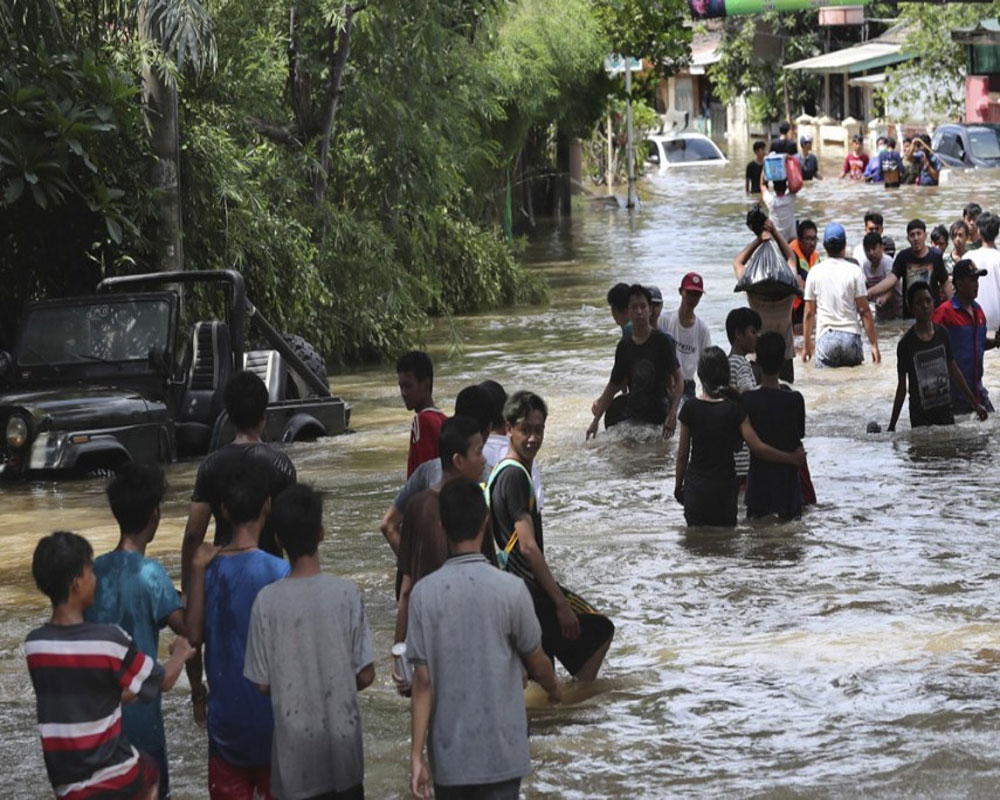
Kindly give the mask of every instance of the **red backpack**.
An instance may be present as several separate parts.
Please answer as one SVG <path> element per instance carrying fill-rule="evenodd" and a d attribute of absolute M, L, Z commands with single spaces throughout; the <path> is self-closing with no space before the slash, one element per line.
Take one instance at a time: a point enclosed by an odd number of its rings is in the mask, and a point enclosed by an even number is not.
<path fill-rule="evenodd" d="M 801 164 L 795 156 L 790 155 L 786 157 L 785 168 L 787 179 L 788 191 L 794 194 L 801 190 L 803 186 L 803 180 L 801 168 Z"/>

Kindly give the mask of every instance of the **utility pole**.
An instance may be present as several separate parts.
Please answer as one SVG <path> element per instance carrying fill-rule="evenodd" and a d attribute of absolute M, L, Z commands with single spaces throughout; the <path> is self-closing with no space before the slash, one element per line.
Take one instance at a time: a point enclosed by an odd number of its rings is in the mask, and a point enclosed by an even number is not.
<path fill-rule="evenodd" d="M 626 149 L 628 184 L 627 208 L 631 210 L 637 206 L 637 200 L 635 188 L 634 155 L 633 128 L 631 97 L 631 66 L 629 57 L 625 57 L 626 124 L 626 132 L 627 136 Z"/>

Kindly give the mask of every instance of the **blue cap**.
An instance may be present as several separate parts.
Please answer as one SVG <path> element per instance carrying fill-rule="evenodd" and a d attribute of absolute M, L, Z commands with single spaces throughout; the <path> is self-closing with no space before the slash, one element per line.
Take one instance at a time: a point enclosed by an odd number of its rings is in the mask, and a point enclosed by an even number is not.
<path fill-rule="evenodd" d="M 824 246 L 833 245 L 846 246 L 846 232 L 843 226 L 839 223 L 834 222 L 827 225 L 824 231 L 823 240 Z"/>

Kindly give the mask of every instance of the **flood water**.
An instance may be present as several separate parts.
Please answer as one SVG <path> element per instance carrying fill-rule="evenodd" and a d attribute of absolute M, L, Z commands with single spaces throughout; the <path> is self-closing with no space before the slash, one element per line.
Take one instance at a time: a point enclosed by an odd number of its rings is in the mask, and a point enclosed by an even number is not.
<path fill-rule="evenodd" d="M 726 168 L 679 171 L 642 180 L 643 207 L 634 215 L 579 205 L 570 224 L 543 232 L 524 257 L 551 282 L 551 305 L 459 318 L 462 352 L 450 352 L 451 331 L 441 322 L 425 335 L 437 367 L 436 399 L 449 412 L 458 389 L 490 376 L 511 391 L 529 387 L 550 402 L 550 415 L 540 461 L 545 486 L 546 554 L 554 574 L 613 618 L 618 632 L 599 681 L 589 688 L 568 687 L 564 705 L 550 709 L 528 692 L 534 774 L 523 784 L 525 797 L 994 797 L 1000 784 L 1000 620 L 996 600 L 1000 577 L 995 445 L 998 420 L 910 434 L 905 409 L 897 434 L 865 434 L 867 421 L 888 422 L 895 382 L 894 354 L 902 324 L 880 327 L 882 365 L 822 371 L 796 363 L 796 385 L 807 401 L 807 451 L 820 503 L 798 521 L 742 523 L 732 532 L 688 532 L 672 492 L 675 443 L 605 433 L 585 444 L 590 405 L 608 379 L 617 335 L 603 296 L 617 280 L 659 284 L 671 309 L 682 274 L 693 268 L 704 275 L 707 292 L 697 312 L 709 323 L 714 342 L 726 347 L 723 318 L 743 297 L 733 293 L 732 258 L 747 241 L 741 153 Z M 402 409 L 391 366 L 335 375 L 333 388 L 352 402 L 354 434 L 289 448 L 301 479 L 325 490 L 328 538 L 322 546 L 325 567 L 361 585 L 376 643 L 376 683 L 362 695 L 367 794 L 373 798 L 408 797 L 408 702 L 395 694 L 388 676 L 394 610 L 392 556 L 379 531 L 379 520 L 404 477 L 409 415 Z M 0 487 L 0 571 L 0 798 L 37 798 L 48 793 L 21 642 L 48 613 L 30 579 L 30 555 L 38 535 L 63 527 L 86 535 L 99 553 L 114 547 L 117 535 L 98 481 Z M 851 246 L 860 239 L 864 209 L 878 208 L 901 249 L 909 217 L 950 224 L 970 199 L 989 207 L 995 185 L 986 176 L 958 176 L 945 187 L 897 191 L 830 180 L 808 186 L 798 200 L 798 216 L 845 223 Z M 207 742 L 193 725 L 183 679 L 164 702 L 175 799 L 206 797 Z M 179 548 L 196 464 L 171 465 L 161 530 L 149 550 L 179 579 Z M 987 387 L 1000 394 L 1000 361 L 987 354 Z M 824 173 L 839 174 L 839 161 L 828 161 Z"/>

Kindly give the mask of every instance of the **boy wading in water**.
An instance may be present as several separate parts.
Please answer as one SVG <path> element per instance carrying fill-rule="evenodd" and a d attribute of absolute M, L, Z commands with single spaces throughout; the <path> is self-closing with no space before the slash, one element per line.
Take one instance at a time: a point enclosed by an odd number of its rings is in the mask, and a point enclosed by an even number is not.
<path fill-rule="evenodd" d="M 593 409 L 594 418 L 586 433 L 588 439 L 596 435 L 601 418 L 609 408 L 616 393 L 627 386 L 629 390 L 626 400 L 625 419 L 635 423 L 661 425 L 664 437 L 672 436 L 676 427 L 677 412 L 683 388 L 683 374 L 676 356 L 675 346 L 666 334 L 650 327 L 649 314 L 650 291 L 645 287 L 637 284 L 630 287 L 629 312 L 632 323 L 632 332 L 620 340 L 615 353 L 615 361 L 608 384 Z M 509 434 L 511 425 L 508 419 L 507 428 Z M 673 382 L 670 396 L 667 391 Z"/>
<path fill-rule="evenodd" d="M 987 419 L 987 411 L 972 392 L 955 361 L 948 330 L 932 322 L 934 307 L 929 285 L 919 282 L 911 285 L 907 293 L 907 303 L 914 315 L 916 322 L 897 344 L 897 366 L 898 380 L 888 431 L 894 432 L 907 392 L 907 380 L 909 384 L 909 412 L 911 428 L 929 425 L 947 425 L 955 423 L 951 402 L 951 386 L 957 387 L 980 419 Z M 964 280 L 971 274 L 978 275 L 971 266 L 971 262 L 965 261 L 956 282 Z"/>
<path fill-rule="evenodd" d="M 542 633 L 524 582 L 493 568 L 481 552 L 488 533 L 489 515 L 479 483 L 460 476 L 444 485 L 440 493 L 440 518 L 448 539 L 449 557 L 440 568 L 417 583 L 412 593 L 407 638 L 407 653 L 413 669 L 411 767 L 411 789 L 417 798 L 428 798 L 431 779 L 422 757 L 426 741 L 437 800 L 517 800 L 521 779 L 531 771 L 523 691 L 522 668 L 547 691 L 550 702 L 559 703 L 562 694 L 552 666 L 542 647 Z"/>
<path fill-rule="evenodd" d="M 360 800 L 364 797 L 362 729 L 357 694 L 374 681 L 374 653 L 361 594 L 356 584 L 322 572 L 317 548 L 324 537 L 322 498 L 309 486 L 297 485 L 283 492 L 274 502 L 271 523 L 293 566 L 290 576 L 262 588 L 253 602 L 243 676 L 270 697 L 274 719 L 274 733 L 271 745 L 271 791 L 275 798 L 321 798 L 325 800 Z"/>
<path fill-rule="evenodd" d="M 122 466 L 105 491 L 120 531 L 119 543 L 114 550 L 99 557 L 93 566 L 97 582 L 94 604 L 85 611 L 86 621 L 119 625 L 131 636 L 140 650 L 155 661 L 158 652 L 160 627 L 169 626 L 179 637 L 187 634 L 180 597 L 165 570 L 158 562 L 145 556 L 147 546 L 153 539 L 160 523 L 160 505 L 165 489 L 163 474 L 158 466 L 129 462 Z M 156 760 L 159 770 L 159 792 L 161 800 L 170 797 L 167 751 L 160 694 L 149 703 L 133 703 L 124 707 L 122 717 L 123 731 L 131 743 Z"/>
<path fill-rule="evenodd" d="M 75 800 L 152 800 L 158 796 L 158 769 L 152 757 L 138 752 L 121 732 L 122 706 L 138 700 L 147 703 L 174 684 L 185 662 L 195 652 L 181 636 L 172 644 L 170 658 L 164 667 L 138 649 L 130 636 L 116 625 L 85 622 L 83 613 L 93 604 L 96 586 L 90 542 L 75 533 L 57 532 L 40 539 L 33 555 L 32 573 L 38 587 L 52 602 L 51 621 L 29 633 L 24 648 L 37 702 L 37 716 L 46 770 L 57 797 Z"/>
<path fill-rule="evenodd" d="M 520 391 L 510 397 L 503 410 L 510 446 L 506 457 L 494 468 L 487 486 L 494 542 L 500 552 L 499 559 L 507 571 L 522 578 L 530 593 L 542 632 L 542 646 L 547 656 L 558 658 L 569 673 L 579 680 L 594 680 L 613 639 L 614 625 L 581 598 L 556 582 L 544 556 L 542 518 L 534 497 L 530 469 L 544 438 L 547 409 L 543 399 L 531 392 Z"/>

